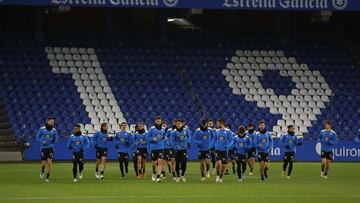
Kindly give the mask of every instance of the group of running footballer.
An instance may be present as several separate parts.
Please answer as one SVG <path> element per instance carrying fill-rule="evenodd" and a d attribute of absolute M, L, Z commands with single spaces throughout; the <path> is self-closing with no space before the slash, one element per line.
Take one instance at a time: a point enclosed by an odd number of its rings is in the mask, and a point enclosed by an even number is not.
<path fill-rule="evenodd" d="M 104 179 L 109 143 L 114 141 L 118 157 L 121 176 L 123 178 L 128 171 L 129 159 L 129 153 L 133 153 L 134 168 L 137 178 L 142 179 L 146 177 L 145 165 L 150 151 L 152 167 L 152 181 L 159 182 L 166 178 L 165 171 L 166 165 L 175 182 L 186 182 L 185 174 L 187 167 L 188 150 L 192 144 L 196 144 L 198 149 L 198 157 L 200 164 L 201 181 L 210 178 L 210 167 L 212 162 L 213 174 L 216 174 L 216 182 L 222 183 L 224 174 L 228 174 L 228 163 L 231 162 L 233 173 L 237 173 L 239 182 L 244 181 L 247 164 L 250 170 L 248 175 L 252 177 L 256 156 L 260 165 L 261 182 L 268 178 L 269 160 L 273 140 L 270 133 L 266 129 L 264 120 L 258 122 L 258 131 L 255 131 L 255 127 L 252 123 L 245 126 L 240 125 L 236 133 L 232 132 L 222 119 L 216 120 L 216 129 L 212 120 L 202 120 L 199 127 L 193 134 L 182 119 L 175 119 L 170 128 L 160 116 L 156 116 L 153 125 L 146 133 L 144 122 L 137 123 L 134 133 L 127 132 L 127 122 L 120 123 L 120 131 L 112 137 L 108 131 L 108 123 L 102 123 L 99 131 L 95 132 L 90 141 L 96 150 L 96 159 L 95 178 Z M 46 125 L 40 128 L 35 139 L 40 143 L 42 164 L 40 178 L 44 178 L 49 183 L 54 153 L 54 145 L 58 139 L 58 134 L 54 127 L 55 121 L 54 117 L 48 117 Z M 81 132 L 80 124 L 75 124 L 72 135 L 68 138 L 67 148 L 72 151 L 73 175 L 73 181 L 76 182 L 83 177 L 84 161 L 84 150 L 90 146 L 90 142 L 87 136 Z M 331 128 L 331 121 L 325 121 L 325 129 L 320 132 L 318 140 L 321 144 L 321 177 L 326 179 L 333 156 L 333 150 L 338 140 L 337 134 Z M 294 126 L 289 125 L 287 133 L 281 136 L 280 145 L 284 148 L 282 177 L 287 172 L 287 178 L 290 179 L 297 147 L 302 145 L 302 139 L 296 135 Z"/>

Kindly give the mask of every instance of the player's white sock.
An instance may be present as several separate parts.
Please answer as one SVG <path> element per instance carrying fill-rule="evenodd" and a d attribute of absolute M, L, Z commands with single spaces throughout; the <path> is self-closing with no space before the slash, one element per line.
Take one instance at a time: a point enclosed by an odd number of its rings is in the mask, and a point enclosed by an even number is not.
<path fill-rule="evenodd" d="M 180 178 L 178 176 L 176 179 L 177 184 L 179 181 L 180 183 Z"/>
<path fill-rule="evenodd" d="M 45 172 L 40 172 L 40 178 L 43 179 L 45 174 Z"/>
<path fill-rule="evenodd" d="M 73 181 L 75 184 L 77 181 L 76 177 Z"/>
<path fill-rule="evenodd" d="M 321 172 L 320 175 L 320 177 L 324 177 L 324 172 Z"/>
<path fill-rule="evenodd" d="M 104 179 L 104 175 L 100 175 L 99 177 L 100 179 Z"/>
<path fill-rule="evenodd" d="M 216 182 L 219 182 L 220 178 L 219 176 L 216 176 Z"/>
<path fill-rule="evenodd" d="M 215 168 L 212 169 L 212 174 L 214 175 L 216 172 Z"/>
<path fill-rule="evenodd" d="M 219 180 L 219 183 L 223 183 L 223 181 L 221 177 Z"/>
<path fill-rule="evenodd" d="M 152 177 L 152 181 L 156 181 L 156 174 L 153 174 Z"/>
<path fill-rule="evenodd" d="M 252 176 L 254 174 L 251 172 L 249 172 L 249 176 Z"/>
<path fill-rule="evenodd" d="M 209 170 L 206 174 L 206 178 L 209 179 L 210 178 L 210 174 Z"/>
<path fill-rule="evenodd" d="M 156 177 L 156 182 L 161 182 L 162 181 L 161 177 L 157 178 Z"/>
<path fill-rule="evenodd" d="M 184 182 L 187 182 L 186 178 L 184 177 L 186 176 L 181 176 L 181 180 Z"/>
<path fill-rule="evenodd" d="M 95 176 L 98 180 L 100 177 L 98 172 L 95 172 Z"/>
<path fill-rule="evenodd" d="M 80 172 L 79 175 L 79 179 L 82 179 L 83 177 L 83 172 Z"/>
<path fill-rule="evenodd" d="M 282 178 L 284 175 L 285 171 L 282 171 L 281 174 Z"/>
<path fill-rule="evenodd" d="M 245 179 L 246 175 L 245 177 L 245 173 L 242 173 L 242 179 Z"/>

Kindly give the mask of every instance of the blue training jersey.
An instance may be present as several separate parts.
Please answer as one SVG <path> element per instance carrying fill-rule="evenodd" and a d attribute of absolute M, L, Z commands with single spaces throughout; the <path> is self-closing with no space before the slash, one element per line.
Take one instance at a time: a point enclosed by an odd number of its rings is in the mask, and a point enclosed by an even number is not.
<path fill-rule="evenodd" d="M 58 141 L 58 136 L 57 132 L 55 128 L 53 128 L 50 130 L 46 129 L 45 125 L 38 130 L 37 136 L 36 134 L 36 139 L 40 144 L 40 149 L 53 148 L 55 143 Z"/>
<path fill-rule="evenodd" d="M 95 147 L 96 148 L 100 148 L 107 149 L 108 147 L 109 141 L 110 143 L 111 139 L 108 134 L 109 133 L 104 133 L 100 131 L 96 131 L 98 132 L 95 132 L 92 138 L 92 142 Z"/>
<path fill-rule="evenodd" d="M 287 134 L 285 134 L 281 136 L 280 141 L 280 146 L 283 147 L 285 153 L 286 152 L 296 152 L 297 147 L 302 141 L 295 135 Z"/>
<path fill-rule="evenodd" d="M 271 136 L 269 132 L 263 132 L 265 133 L 258 132 L 256 136 L 255 135 L 254 143 L 257 150 L 257 152 L 270 153 L 270 151 L 272 147 L 273 141 Z"/>
<path fill-rule="evenodd" d="M 149 145 L 150 151 L 155 150 L 163 150 L 164 148 L 164 137 L 165 129 L 163 128 L 158 129 L 154 126 L 152 126 L 149 130 L 147 134 L 147 140 L 150 144 Z"/>
<path fill-rule="evenodd" d="M 186 150 L 190 148 L 191 139 L 191 135 L 189 131 L 184 128 L 180 131 L 179 131 L 176 129 L 171 132 L 171 136 L 173 137 L 174 143 L 174 149 L 177 150 Z"/>
<path fill-rule="evenodd" d="M 258 133 L 259 132 L 253 131 L 255 132 L 251 133 L 247 131 L 245 132 L 245 136 L 247 136 L 250 140 L 251 144 L 250 148 L 256 148 L 254 140 L 255 140 L 256 136 Z"/>
<path fill-rule="evenodd" d="M 85 135 L 76 135 L 72 134 L 69 138 L 67 144 L 67 148 L 73 152 L 82 152 L 89 147 L 90 143 L 88 137 Z"/>
<path fill-rule="evenodd" d="M 175 145 L 174 140 L 172 134 L 173 129 L 171 128 L 167 128 L 169 129 L 165 129 L 164 138 L 164 148 L 167 149 L 171 149 L 175 148 L 174 143 Z"/>
<path fill-rule="evenodd" d="M 209 128 L 203 130 L 200 128 L 198 128 L 194 133 L 194 143 L 197 144 L 198 149 L 201 151 L 208 150 L 211 148 L 212 140 L 214 135 L 213 134 L 213 130 Z"/>
<path fill-rule="evenodd" d="M 136 132 L 134 135 L 134 143 L 137 149 L 138 148 L 142 149 L 145 148 L 146 150 L 147 146 L 147 143 L 146 138 L 147 134 L 146 132 L 142 133 Z"/>
<path fill-rule="evenodd" d="M 336 132 L 332 130 L 325 130 L 325 129 L 320 132 L 317 142 L 321 143 L 321 151 L 328 152 L 330 152 L 334 150 L 334 148 L 338 141 L 338 138 Z"/>
<path fill-rule="evenodd" d="M 115 147 L 118 153 L 128 153 L 132 150 L 133 140 L 133 136 L 132 134 L 125 131 L 121 131 L 117 133 L 116 132 L 115 141 Z"/>
<path fill-rule="evenodd" d="M 249 137 L 245 136 L 241 137 L 237 136 L 234 138 L 234 142 L 233 145 L 236 151 L 236 154 L 245 155 L 249 149 L 250 149 L 252 145 L 251 140 Z"/>
<path fill-rule="evenodd" d="M 231 131 L 229 132 L 231 132 L 232 140 L 233 140 L 238 136 L 236 134 Z M 232 150 L 236 148 L 234 146 L 232 143 L 228 148 L 228 150 Z"/>
<path fill-rule="evenodd" d="M 215 150 L 223 151 L 227 151 L 230 146 L 232 145 L 233 141 L 233 136 L 232 132 L 228 129 L 224 128 L 225 129 L 218 129 L 214 131 L 214 138 L 212 144 L 214 146 Z"/>

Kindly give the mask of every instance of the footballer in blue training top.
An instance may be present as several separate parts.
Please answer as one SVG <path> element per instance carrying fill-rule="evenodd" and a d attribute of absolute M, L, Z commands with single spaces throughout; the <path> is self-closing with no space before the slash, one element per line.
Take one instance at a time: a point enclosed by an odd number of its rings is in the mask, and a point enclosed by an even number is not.
<path fill-rule="evenodd" d="M 338 141 L 338 138 L 336 132 L 332 130 L 332 125 L 331 121 L 327 120 L 324 125 L 325 129 L 320 132 L 317 142 L 321 143 L 321 157 L 322 161 L 321 168 L 321 177 L 327 179 L 327 177 L 331 162 L 333 159 L 333 152 L 334 148 Z"/>

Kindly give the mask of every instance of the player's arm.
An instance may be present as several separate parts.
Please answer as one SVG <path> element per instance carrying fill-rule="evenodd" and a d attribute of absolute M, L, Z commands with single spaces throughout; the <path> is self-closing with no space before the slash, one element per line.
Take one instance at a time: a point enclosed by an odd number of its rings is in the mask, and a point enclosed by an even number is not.
<path fill-rule="evenodd" d="M 320 132 L 320 133 L 317 140 L 318 143 L 322 143 L 322 132 Z"/>
<path fill-rule="evenodd" d="M 98 132 L 95 132 L 95 133 L 92 138 L 92 140 L 91 138 L 92 142 L 96 149 L 98 146 L 97 147 L 98 143 Z"/>
<path fill-rule="evenodd" d="M 187 134 L 187 139 L 186 139 L 188 150 L 191 146 L 191 131 L 189 130 Z"/>
<path fill-rule="evenodd" d="M 55 132 L 52 139 L 52 143 L 56 143 L 58 140 L 58 134 L 56 130 L 55 131 Z"/>
<path fill-rule="evenodd" d="M 39 129 L 39 130 L 36 136 L 36 140 L 42 144 L 44 144 L 43 141 L 44 143 L 43 137 L 43 133 L 42 129 Z"/>
<path fill-rule="evenodd" d="M 90 147 L 90 142 L 87 136 L 85 134 L 84 143 L 85 143 L 84 148 L 86 149 Z"/>
<path fill-rule="evenodd" d="M 338 137 L 336 133 L 334 131 L 332 138 L 329 142 L 331 145 L 336 145 L 338 142 Z"/>

